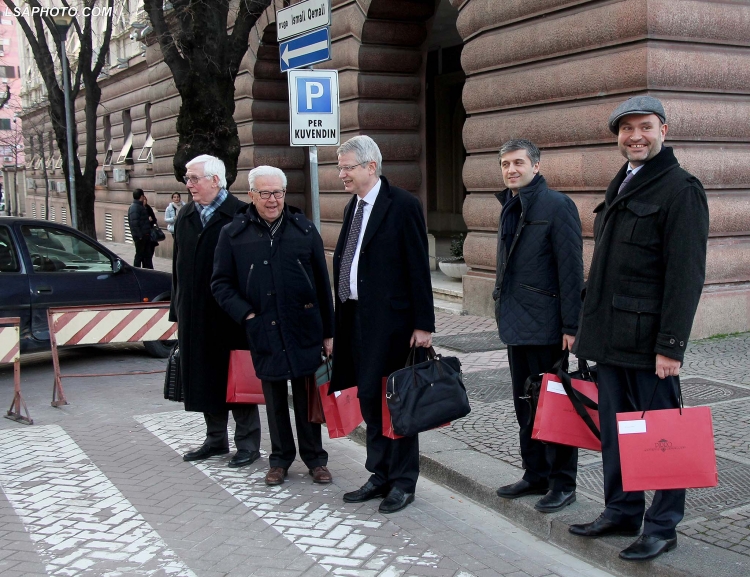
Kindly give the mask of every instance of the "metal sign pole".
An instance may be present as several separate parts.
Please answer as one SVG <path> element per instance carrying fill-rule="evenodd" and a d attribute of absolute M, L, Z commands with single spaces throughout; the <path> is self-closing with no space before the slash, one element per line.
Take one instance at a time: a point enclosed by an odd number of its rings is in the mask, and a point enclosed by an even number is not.
<path fill-rule="evenodd" d="M 319 181 L 318 176 L 318 153 L 317 146 L 309 146 L 310 175 L 311 183 L 311 191 L 312 215 L 314 224 L 320 233 L 321 232 L 320 215 Z"/>

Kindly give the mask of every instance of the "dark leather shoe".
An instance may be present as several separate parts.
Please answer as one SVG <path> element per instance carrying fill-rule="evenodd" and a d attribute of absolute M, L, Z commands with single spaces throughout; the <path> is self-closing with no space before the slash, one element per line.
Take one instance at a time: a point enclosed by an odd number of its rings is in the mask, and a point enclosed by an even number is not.
<path fill-rule="evenodd" d="M 332 482 L 332 475 L 326 466 L 319 466 L 309 470 L 309 474 L 313 477 L 313 482 L 317 484 L 328 484 Z"/>
<path fill-rule="evenodd" d="M 407 493 L 397 487 L 393 487 L 390 491 L 385 499 L 381 503 L 378 509 L 381 514 L 390 514 L 402 510 L 412 502 L 413 502 L 415 497 L 414 493 Z"/>
<path fill-rule="evenodd" d="M 609 520 L 602 514 L 593 522 L 582 524 L 574 524 L 569 526 L 569 532 L 576 535 L 584 537 L 599 537 L 609 535 L 634 536 L 638 534 L 640 528 L 615 523 Z"/>
<path fill-rule="evenodd" d="M 283 484 L 284 480 L 287 475 L 287 470 L 281 467 L 271 467 L 268 472 L 265 478 L 265 484 L 269 486 L 274 486 Z"/>
<path fill-rule="evenodd" d="M 547 513 L 551 513 L 559 511 L 576 501 L 576 495 L 575 491 L 557 491 L 551 490 L 541 499 L 535 504 L 535 509 L 540 512 Z"/>
<path fill-rule="evenodd" d="M 620 552 L 619 557 L 624 560 L 631 561 L 642 561 L 654 559 L 663 553 L 667 552 L 675 548 L 677 544 L 677 538 L 663 539 L 657 536 L 649 535 L 641 535 L 637 540 L 624 550 Z"/>
<path fill-rule="evenodd" d="M 500 487 L 496 492 L 499 497 L 510 499 L 514 499 L 528 495 L 545 495 L 548 491 L 548 486 L 534 485 L 523 479 L 513 484 Z"/>
<path fill-rule="evenodd" d="M 238 468 L 246 466 L 251 464 L 257 460 L 260 456 L 259 451 L 238 450 L 229 462 L 227 467 L 234 468 Z"/>
<path fill-rule="evenodd" d="M 361 488 L 351 492 L 345 493 L 343 497 L 343 501 L 349 503 L 358 503 L 367 501 L 377 497 L 384 497 L 388 492 L 387 486 L 376 486 L 369 481 L 361 487 Z"/>
<path fill-rule="evenodd" d="M 186 453 L 183 457 L 183 461 L 193 461 L 202 460 L 213 456 L 226 454 L 229 453 L 229 448 L 213 447 L 204 444 L 198 449 Z"/>

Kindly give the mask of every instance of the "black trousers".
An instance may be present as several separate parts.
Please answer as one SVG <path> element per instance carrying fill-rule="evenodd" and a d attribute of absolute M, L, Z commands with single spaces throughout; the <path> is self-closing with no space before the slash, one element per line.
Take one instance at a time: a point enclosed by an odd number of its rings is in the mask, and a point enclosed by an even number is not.
<path fill-rule="evenodd" d="M 143 268 L 152 269 L 154 268 L 152 260 L 155 248 L 155 245 L 151 242 L 150 237 L 144 237 L 139 239 L 134 239 L 134 242 L 136 251 L 133 266 L 137 268 L 139 267 Z"/>
<path fill-rule="evenodd" d="M 638 528 L 644 522 L 644 534 L 667 538 L 676 538 L 676 526 L 683 519 L 685 504 L 685 490 L 670 490 L 656 491 L 651 506 L 646 510 L 644 520 L 645 497 L 643 492 L 623 492 L 616 418 L 616 413 L 647 410 L 653 394 L 651 409 L 664 409 L 677 408 L 679 404 L 677 392 L 680 377 L 668 377 L 661 381 L 653 371 L 632 369 L 598 363 L 599 406 L 604 476 L 605 515 L 610 521 Z"/>
<path fill-rule="evenodd" d="M 269 458 L 270 466 L 288 469 L 296 458 L 296 448 L 289 414 L 287 381 L 263 381 L 262 385 L 266 403 L 266 410 L 272 447 L 272 452 Z M 328 455 L 322 446 L 321 425 L 309 422 L 307 392 L 304 377 L 291 380 L 296 429 L 301 458 L 309 469 L 327 465 Z"/>
<path fill-rule="evenodd" d="M 397 487 L 408 493 L 414 493 L 419 474 L 419 452 L 418 435 L 393 440 L 383 436 L 382 421 L 382 396 L 363 396 L 360 391 L 359 398 L 361 411 L 367 428 L 366 441 L 367 456 L 365 466 L 371 474 L 369 481 L 377 486 Z M 349 324 L 352 337 L 350 343 L 352 356 L 357 374 L 359 375 L 360 359 L 363 352 L 361 322 L 356 301 L 348 300 L 343 306 L 343 321 Z"/>
<path fill-rule="evenodd" d="M 519 427 L 519 436 L 521 455 L 525 465 L 524 479 L 533 485 L 545 485 L 555 491 L 573 491 L 576 487 L 578 448 L 543 442 L 532 439 L 533 422 L 531 418 L 531 409 L 528 403 L 519 397 L 524 396 L 524 383 L 529 376 L 550 371 L 555 362 L 559 360 L 562 353 L 561 344 L 536 346 L 532 345 L 508 346 L 508 357 L 510 366 L 514 405 Z"/>
<path fill-rule="evenodd" d="M 258 451 L 260 446 L 261 428 L 257 405 L 249 404 L 232 406 L 232 414 L 236 424 L 234 439 L 236 450 Z M 229 448 L 228 432 L 227 428 L 229 411 L 220 413 L 204 413 L 207 429 L 207 435 L 206 444 L 212 447 Z"/>

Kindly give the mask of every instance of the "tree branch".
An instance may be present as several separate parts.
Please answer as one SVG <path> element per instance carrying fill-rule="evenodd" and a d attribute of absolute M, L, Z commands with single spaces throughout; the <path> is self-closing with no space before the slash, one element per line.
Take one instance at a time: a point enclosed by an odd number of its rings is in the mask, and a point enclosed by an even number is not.
<path fill-rule="evenodd" d="M 240 0 L 238 11 L 233 30 L 229 38 L 228 45 L 228 54 L 227 63 L 232 75 L 236 75 L 243 57 L 247 51 L 249 34 L 255 24 L 262 14 L 270 5 L 273 0 Z"/>
<path fill-rule="evenodd" d="M 163 2 L 160 0 L 144 0 L 144 9 L 147 13 L 154 29 L 166 64 L 167 64 L 175 77 L 176 84 L 178 82 L 177 75 L 183 77 L 189 72 L 189 67 L 187 63 L 180 54 L 177 48 L 174 37 L 165 19 L 163 7 Z"/>

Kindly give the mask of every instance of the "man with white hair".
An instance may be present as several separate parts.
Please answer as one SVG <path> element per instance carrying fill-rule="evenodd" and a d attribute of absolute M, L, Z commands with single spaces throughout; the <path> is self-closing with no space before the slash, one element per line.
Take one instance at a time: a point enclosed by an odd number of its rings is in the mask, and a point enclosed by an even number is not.
<path fill-rule="evenodd" d="M 260 423 L 257 405 L 227 405 L 226 400 L 229 356 L 230 350 L 248 348 L 244 331 L 221 308 L 212 295 L 210 283 L 213 270 L 214 256 L 221 229 L 231 221 L 236 212 L 245 205 L 226 190 L 225 166 L 221 159 L 208 155 L 200 155 L 186 164 L 187 171 L 184 180 L 193 200 L 180 211 L 175 224 L 173 258 L 173 286 L 169 320 L 178 321 L 178 340 L 180 351 L 180 372 L 186 410 L 203 412 L 207 428 L 206 440 L 200 447 L 183 455 L 184 461 L 193 461 L 229 453 L 228 429 L 228 412 L 231 407 L 236 426 L 234 439 L 237 451 L 228 464 L 231 468 L 250 465 L 259 457 Z"/>
<path fill-rule="evenodd" d="M 367 458 L 365 466 L 372 475 L 362 487 L 343 496 L 344 502 L 357 503 L 385 496 L 378 509 L 382 513 L 392 513 L 403 509 L 413 501 L 419 472 L 418 435 L 393 439 L 384 436 L 382 424 L 383 378 L 404 366 L 411 347 L 430 347 L 435 325 L 425 218 L 419 199 L 406 190 L 391 185 L 381 173 L 382 155 L 374 139 L 363 135 L 351 139 L 337 149 L 339 176 L 346 190 L 352 197 L 345 210 L 342 228 L 333 258 L 334 286 L 336 293 L 336 333 L 331 391 L 346 389 L 356 384 L 363 417 L 367 426 Z"/>

